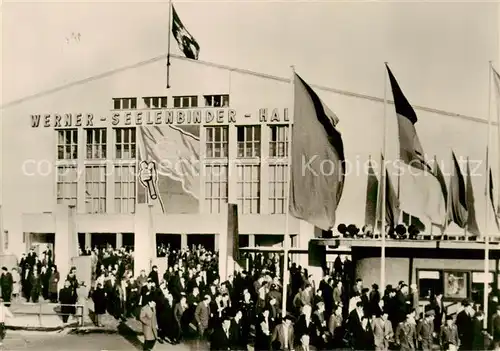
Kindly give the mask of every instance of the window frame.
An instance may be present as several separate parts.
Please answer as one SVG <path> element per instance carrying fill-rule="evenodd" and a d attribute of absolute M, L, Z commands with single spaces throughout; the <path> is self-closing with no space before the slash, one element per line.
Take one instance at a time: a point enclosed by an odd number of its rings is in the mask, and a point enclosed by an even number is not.
<path fill-rule="evenodd" d="M 236 157 L 239 159 L 260 159 L 262 155 L 262 125 L 236 125 L 236 134 L 237 138 L 236 143 L 237 149 L 237 153 Z M 243 141 L 240 140 L 240 131 L 243 131 Z M 252 152 L 248 153 L 248 149 L 249 145 Z M 248 131 L 250 131 L 251 139 L 248 139 L 249 135 Z M 240 156 L 240 150 L 244 151 Z M 258 134 L 258 139 L 255 138 Z"/>

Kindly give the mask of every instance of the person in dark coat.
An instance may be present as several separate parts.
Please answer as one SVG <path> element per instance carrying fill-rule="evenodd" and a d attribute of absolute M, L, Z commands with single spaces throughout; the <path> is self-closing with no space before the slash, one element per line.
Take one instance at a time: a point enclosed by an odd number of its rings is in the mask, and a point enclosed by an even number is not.
<path fill-rule="evenodd" d="M 361 320 L 361 328 L 356 337 L 354 341 L 354 350 L 375 350 L 374 343 L 374 335 L 367 316 L 363 316 Z"/>
<path fill-rule="evenodd" d="M 458 330 L 458 334 L 461 342 L 461 348 L 464 350 L 472 350 L 473 332 L 473 321 L 472 316 L 474 312 L 469 302 L 470 301 L 465 300 L 461 303 L 464 308 L 457 316 L 456 321 L 456 325 Z"/>
<path fill-rule="evenodd" d="M 58 299 L 58 284 L 60 279 L 60 275 L 57 269 L 57 265 L 56 267 L 55 265 L 51 267 L 50 276 L 48 286 L 49 284 L 48 290 L 49 294 L 49 298 L 52 303 L 56 303 Z"/>
<path fill-rule="evenodd" d="M 492 318 L 492 333 L 493 341 L 495 342 L 499 342 L 500 340 L 500 305 L 498 305 L 496 309 L 496 311 Z"/>
<path fill-rule="evenodd" d="M 69 281 L 65 281 L 64 287 L 61 290 L 59 294 L 59 301 L 62 306 L 61 305 L 61 310 L 62 318 L 64 323 L 67 323 L 70 315 L 74 313 L 74 307 L 66 305 L 71 305 L 75 303 L 75 299 L 74 292 Z"/>
<path fill-rule="evenodd" d="M 157 341 L 162 344 L 167 337 L 167 330 L 169 327 L 169 323 L 167 311 L 167 305 L 168 303 L 164 294 L 161 289 L 155 289 L 152 294 L 153 294 L 153 298 L 156 304 L 156 316 L 158 328 L 158 336 Z"/>
<path fill-rule="evenodd" d="M 431 302 L 429 309 L 430 309 L 434 310 L 435 314 L 434 323 L 434 332 L 438 334 L 440 333 L 442 324 L 443 324 L 443 317 L 445 314 L 445 309 L 443 301 L 443 294 L 439 291 L 434 297 Z"/>
<path fill-rule="evenodd" d="M 149 275 L 148 278 L 151 279 L 154 284 L 156 288 L 159 288 L 160 284 L 159 283 L 158 268 L 155 264 L 152 268 L 152 270 Z"/>
<path fill-rule="evenodd" d="M 231 346 L 231 342 L 233 338 L 231 334 L 231 321 L 229 317 L 225 315 L 221 326 L 216 328 L 211 336 L 210 343 L 210 350 L 217 351 L 228 351 L 232 350 Z"/>
<path fill-rule="evenodd" d="M 10 304 L 13 287 L 13 279 L 11 274 L 5 266 L 3 267 L 2 268 L 2 273 L 0 279 L 1 295 L 4 302 L 6 306 L 9 306 Z"/>
<path fill-rule="evenodd" d="M 484 315 L 482 311 L 478 311 L 475 315 L 472 322 L 472 350 L 480 351 L 489 349 L 490 340 L 489 336 L 485 330 L 483 329 L 483 325 Z"/>
<path fill-rule="evenodd" d="M 106 313 L 106 308 L 107 304 L 106 299 L 106 294 L 101 283 L 98 283 L 96 288 L 93 292 L 92 295 L 92 299 L 94 303 L 94 309 L 95 319 L 94 323 L 98 326 L 102 326 L 101 322 L 100 321 L 100 316 Z"/>
<path fill-rule="evenodd" d="M 42 284 L 41 277 L 38 272 L 38 268 L 34 268 L 33 273 L 30 277 L 31 291 L 31 296 L 32 302 L 37 303 L 42 292 Z"/>

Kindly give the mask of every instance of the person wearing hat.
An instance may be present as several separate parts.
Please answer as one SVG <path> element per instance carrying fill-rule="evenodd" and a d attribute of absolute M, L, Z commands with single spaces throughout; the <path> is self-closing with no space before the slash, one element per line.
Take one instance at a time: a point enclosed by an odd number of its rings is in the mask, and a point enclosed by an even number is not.
<path fill-rule="evenodd" d="M 449 314 L 446 318 L 446 323 L 442 326 L 440 334 L 440 343 L 442 350 L 447 351 L 456 351 L 460 345 L 460 341 L 459 339 L 457 326 L 454 324 L 453 317 Z M 468 349 L 463 349 L 466 350 Z"/>
<path fill-rule="evenodd" d="M 294 349 L 294 329 L 292 323 L 292 319 L 290 315 L 286 315 L 283 319 L 282 323 L 278 324 L 274 329 L 271 340 L 272 345 L 274 350 L 287 351 Z"/>
<path fill-rule="evenodd" d="M 233 336 L 231 334 L 231 320 L 229 316 L 224 316 L 222 322 L 220 326 L 216 327 L 210 337 L 210 350 L 219 351 L 228 351 L 232 350 L 231 345 L 231 341 L 233 340 Z"/>
<path fill-rule="evenodd" d="M 422 351 L 431 351 L 433 344 L 434 328 L 434 324 L 435 310 L 429 310 L 425 313 L 425 317 L 418 322 L 417 327 L 417 338 L 421 346 Z"/>

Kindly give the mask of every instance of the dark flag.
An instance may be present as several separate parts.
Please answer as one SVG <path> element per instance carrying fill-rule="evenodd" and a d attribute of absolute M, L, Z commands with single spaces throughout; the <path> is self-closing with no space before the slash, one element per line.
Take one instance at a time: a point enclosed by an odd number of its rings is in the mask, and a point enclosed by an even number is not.
<path fill-rule="evenodd" d="M 188 32 L 186 28 L 181 21 L 173 5 L 172 6 L 173 19 L 172 26 L 172 32 L 178 44 L 180 49 L 188 59 L 198 60 L 200 49 L 199 45 L 193 36 Z"/>
<path fill-rule="evenodd" d="M 371 157 L 370 157 L 368 166 L 367 187 L 366 193 L 365 216 L 365 225 L 372 226 L 370 227 L 375 228 L 376 221 L 377 215 L 377 202 L 379 187 L 379 180 L 378 180 L 372 165 Z"/>
<path fill-rule="evenodd" d="M 500 225 L 498 217 L 496 213 L 496 209 L 494 199 L 494 189 L 492 171 L 490 167 L 489 172 L 489 196 L 490 204 L 492 208 L 493 212 L 492 213 L 496 224 L 497 230 L 500 230 Z"/>
<path fill-rule="evenodd" d="M 454 222 L 461 228 L 465 228 L 467 224 L 468 210 L 467 203 L 466 188 L 464 178 L 454 152 L 452 152 L 452 173 L 450 177 L 449 194 L 449 200 L 447 212 L 447 223 Z"/>
<path fill-rule="evenodd" d="M 468 214 L 467 219 L 467 228 L 468 232 L 479 236 L 480 232 L 476 217 L 475 208 L 475 201 L 472 182 L 471 179 L 470 167 L 469 163 L 469 159 L 467 159 L 467 176 L 466 197 Z"/>
<path fill-rule="evenodd" d="M 388 170 L 386 168 L 385 181 L 385 222 L 386 226 L 393 228 L 398 224 L 400 212 L 400 205 L 398 197 L 395 189 L 389 176 Z M 381 224 L 382 220 L 382 208 L 383 204 L 382 201 L 384 200 L 382 194 L 382 182 L 379 182 L 379 187 L 377 203 L 377 228 L 382 232 Z M 381 160 L 382 160 L 381 165 L 385 162 L 382 155 Z"/>
<path fill-rule="evenodd" d="M 336 130 L 337 117 L 326 106 L 312 89 L 302 78 L 295 74 L 294 81 L 294 125 L 292 133 L 292 139 L 290 191 L 289 211 L 294 217 L 304 220 L 323 230 L 329 230 L 335 225 L 335 214 L 343 192 L 345 173 L 345 164 L 343 142 L 340 133 Z"/>

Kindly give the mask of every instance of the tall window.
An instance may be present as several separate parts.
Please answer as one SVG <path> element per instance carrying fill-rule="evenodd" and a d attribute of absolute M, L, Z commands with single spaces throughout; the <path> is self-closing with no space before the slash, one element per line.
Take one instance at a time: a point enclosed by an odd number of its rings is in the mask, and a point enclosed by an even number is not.
<path fill-rule="evenodd" d="M 87 156 L 86 154 L 87 159 L 106 159 L 106 149 L 107 145 L 106 130 L 105 128 L 93 128 L 91 129 L 86 129 L 86 140 Z"/>
<path fill-rule="evenodd" d="M 261 139 L 261 131 L 260 126 L 238 126 L 237 131 L 238 157 L 249 158 L 260 157 Z"/>
<path fill-rule="evenodd" d="M 206 127 L 206 158 L 228 158 L 228 126 L 214 126 L 212 127 Z"/>
<path fill-rule="evenodd" d="M 174 108 L 187 108 L 198 107 L 198 96 L 174 96 L 173 98 L 174 104 Z"/>
<path fill-rule="evenodd" d="M 113 108 L 116 110 L 120 110 L 120 109 L 124 110 L 131 109 L 136 109 L 137 107 L 137 98 L 113 98 Z"/>
<path fill-rule="evenodd" d="M 219 164 L 210 164 L 205 166 L 205 205 L 204 207 L 206 212 L 211 213 L 220 213 L 222 209 L 223 204 L 227 203 L 228 199 L 228 165 L 224 163 Z"/>
<path fill-rule="evenodd" d="M 144 97 L 143 99 L 145 104 L 147 108 L 166 108 L 167 106 L 167 97 Z"/>
<path fill-rule="evenodd" d="M 270 125 L 270 146 L 269 144 L 270 157 L 276 157 L 280 158 L 283 157 L 287 157 L 288 153 L 288 146 L 289 136 L 288 138 L 289 130 L 289 125 Z"/>
<path fill-rule="evenodd" d="M 78 153 L 78 134 L 77 129 L 61 129 L 57 131 L 57 138 L 58 136 L 57 145 L 57 155 L 58 160 L 62 160 L 77 159 Z"/>
<path fill-rule="evenodd" d="M 285 213 L 286 191 L 288 185 L 287 181 L 288 175 L 288 166 L 285 164 L 270 164 L 269 167 L 269 212 L 272 214 L 281 214 Z"/>
<path fill-rule="evenodd" d="M 115 165 L 114 170 L 115 189 L 114 190 L 114 200 L 115 212 L 120 213 L 135 213 L 136 195 L 136 165 Z"/>
<path fill-rule="evenodd" d="M 77 192 L 78 174 L 76 165 L 62 165 L 57 167 L 57 204 L 64 204 L 76 206 L 77 196 Z"/>
<path fill-rule="evenodd" d="M 229 95 L 225 94 L 226 95 L 204 95 L 205 105 L 205 107 L 228 107 L 229 105 Z"/>
<path fill-rule="evenodd" d="M 102 213 L 106 212 L 106 165 L 87 165 L 85 168 L 85 179 L 86 213 Z"/>
<path fill-rule="evenodd" d="M 130 128 L 115 128 L 115 159 L 136 159 L 136 128 L 132 127 Z"/>
<path fill-rule="evenodd" d="M 260 165 L 237 165 L 238 176 L 237 187 L 237 202 L 241 213 L 260 213 Z"/>

